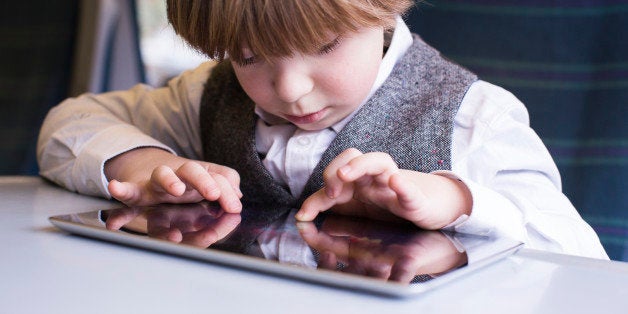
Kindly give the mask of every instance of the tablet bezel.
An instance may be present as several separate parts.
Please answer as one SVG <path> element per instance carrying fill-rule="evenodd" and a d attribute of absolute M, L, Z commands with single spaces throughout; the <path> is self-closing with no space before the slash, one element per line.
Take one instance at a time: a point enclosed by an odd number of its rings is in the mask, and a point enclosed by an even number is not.
<path fill-rule="evenodd" d="M 50 222 L 57 227 L 70 233 L 106 241 L 149 250 L 237 268 L 244 269 L 336 287 L 394 297 L 407 297 L 422 294 L 453 280 L 497 261 L 516 252 L 523 244 L 506 238 L 492 239 L 490 244 L 493 248 L 494 253 L 459 268 L 454 269 L 431 280 L 419 283 L 405 284 L 319 268 L 313 269 L 286 264 L 275 261 L 249 255 L 210 248 L 201 248 L 189 245 L 170 242 L 163 240 L 116 230 L 109 230 L 104 227 L 74 221 L 69 214 L 49 217 Z M 96 210 L 77 214 L 78 215 L 95 215 Z"/>

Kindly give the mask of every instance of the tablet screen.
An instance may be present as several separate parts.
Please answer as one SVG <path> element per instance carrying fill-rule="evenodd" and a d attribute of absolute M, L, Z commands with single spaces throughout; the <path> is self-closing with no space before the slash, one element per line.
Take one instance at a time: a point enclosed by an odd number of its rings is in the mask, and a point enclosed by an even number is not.
<path fill-rule="evenodd" d="M 319 216 L 314 222 L 296 222 L 294 218 L 295 209 L 256 206 L 245 207 L 241 214 L 226 213 L 213 203 L 202 202 L 195 204 L 168 204 L 144 207 L 130 207 L 51 217 L 51 222 L 61 228 L 76 233 L 121 243 L 198 259 L 343 287 L 392 295 L 406 295 L 425 291 L 441 282 L 445 282 L 471 270 L 512 253 L 520 244 L 515 241 L 441 231 L 422 230 L 410 224 L 385 222 L 331 214 Z"/>

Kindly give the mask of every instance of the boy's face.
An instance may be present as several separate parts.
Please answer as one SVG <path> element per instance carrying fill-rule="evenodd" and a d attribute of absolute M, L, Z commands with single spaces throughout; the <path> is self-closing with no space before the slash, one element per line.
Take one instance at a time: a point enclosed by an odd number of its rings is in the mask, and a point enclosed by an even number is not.
<path fill-rule="evenodd" d="M 243 89 L 254 102 L 265 111 L 289 121 L 304 130 L 319 130 L 332 126 L 354 111 L 367 96 L 376 78 L 383 54 L 383 28 L 364 28 L 357 32 L 344 34 L 340 36 L 330 36 L 328 44 L 322 47 L 317 54 L 296 54 L 289 57 L 272 59 L 273 63 L 265 62 L 244 48 L 245 64 L 233 63 L 234 70 Z"/>

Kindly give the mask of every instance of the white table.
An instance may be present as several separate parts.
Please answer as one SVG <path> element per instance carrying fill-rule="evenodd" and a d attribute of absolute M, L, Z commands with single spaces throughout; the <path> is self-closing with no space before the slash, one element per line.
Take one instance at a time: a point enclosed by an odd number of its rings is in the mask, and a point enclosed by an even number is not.
<path fill-rule="evenodd" d="M 185 259 L 70 235 L 54 228 L 47 220 L 52 215 L 116 207 L 117 203 L 67 192 L 37 177 L 0 177 L 0 226 L 2 233 L 0 267 L 0 313 L 324 313 L 615 313 L 628 313 L 628 263 L 603 261 L 523 249 L 513 256 L 417 298 L 394 299 L 338 289 Z"/>

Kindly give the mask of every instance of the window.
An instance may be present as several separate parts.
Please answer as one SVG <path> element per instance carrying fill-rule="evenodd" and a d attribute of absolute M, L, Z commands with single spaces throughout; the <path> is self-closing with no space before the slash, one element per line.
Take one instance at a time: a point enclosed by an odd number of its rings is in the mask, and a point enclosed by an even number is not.
<path fill-rule="evenodd" d="M 140 36 L 140 45 L 141 53 L 145 69 L 147 83 L 154 86 L 162 86 L 171 78 L 188 69 L 194 68 L 199 64 L 207 60 L 207 57 L 191 48 L 177 35 L 167 21 L 166 12 L 166 5 L 164 0 L 137 0 L 137 5 Z"/>

